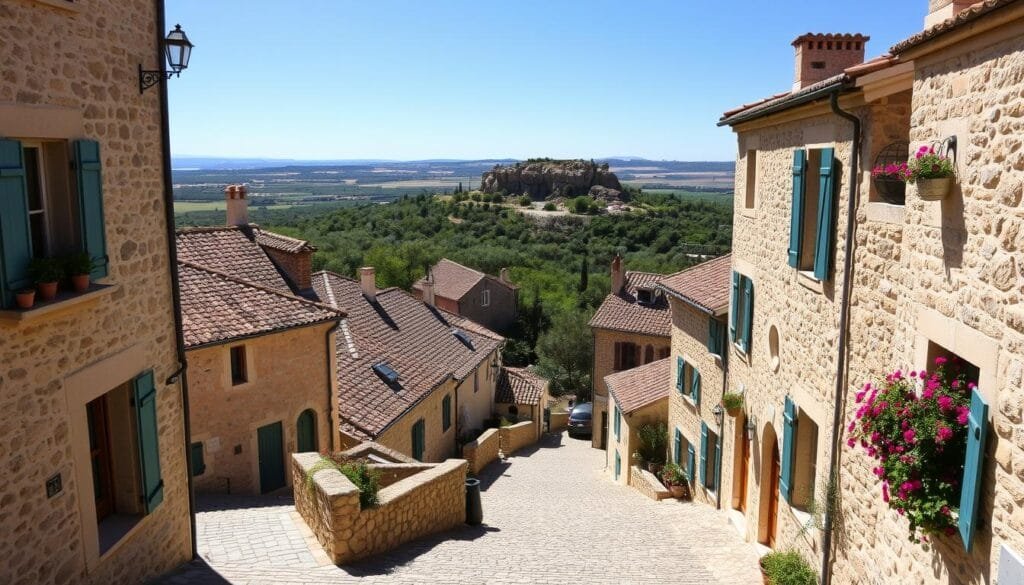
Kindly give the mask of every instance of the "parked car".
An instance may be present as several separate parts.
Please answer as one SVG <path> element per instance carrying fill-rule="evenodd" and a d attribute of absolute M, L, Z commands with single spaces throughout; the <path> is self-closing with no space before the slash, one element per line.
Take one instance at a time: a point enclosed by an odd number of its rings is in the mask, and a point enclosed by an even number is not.
<path fill-rule="evenodd" d="M 583 403 L 575 406 L 572 410 L 568 420 L 568 433 L 570 437 L 583 436 L 591 436 L 592 432 L 592 403 Z"/>

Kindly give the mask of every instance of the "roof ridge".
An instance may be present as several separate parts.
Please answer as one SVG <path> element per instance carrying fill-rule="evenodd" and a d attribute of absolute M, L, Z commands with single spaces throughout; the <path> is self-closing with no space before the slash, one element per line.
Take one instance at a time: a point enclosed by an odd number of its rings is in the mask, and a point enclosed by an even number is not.
<path fill-rule="evenodd" d="M 296 301 L 322 309 L 337 314 L 341 317 L 345 317 L 346 313 L 339 309 L 332 307 L 320 302 L 314 301 L 295 295 L 272 289 L 264 286 L 235 276 L 222 271 L 207 267 L 190 261 L 178 259 L 177 262 L 180 265 L 206 272 L 232 282 L 289 300 Z"/>
<path fill-rule="evenodd" d="M 489 275 L 473 268 L 452 260 L 446 257 L 442 257 L 438 262 L 446 261 L 450 263 L 454 264 L 469 271 L 473 272 L 483 277 L 487 276 Z"/>
<path fill-rule="evenodd" d="M 241 226 L 231 225 L 219 225 L 217 226 L 188 226 L 176 228 L 176 235 L 180 235 L 192 233 L 211 233 L 221 231 L 241 231 Z"/>

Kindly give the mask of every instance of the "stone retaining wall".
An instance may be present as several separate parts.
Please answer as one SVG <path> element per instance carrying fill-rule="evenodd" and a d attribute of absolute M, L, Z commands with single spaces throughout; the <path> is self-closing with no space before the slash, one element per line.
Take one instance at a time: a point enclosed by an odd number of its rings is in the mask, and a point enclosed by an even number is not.
<path fill-rule="evenodd" d="M 317 471 L 309 483 L 306 478 L 307 472 L 322 459 L 317 453 L 292 454 L 294 497 L 297 510 L 335 564 L 344 564 L 392 549 L 403 543 L 430 534 L 453 528 L 465 522 L 465 482 L 467 463 L 462 460 L 451 459 L 442 463 L 423 466 L 423 470 L 381 489 L 379 493 L 379 504 L 373 508 L 360 510 L 358 489 L 339 471 L 333 468 Z M 372 466 L 391 476 L 406 472 L 415 466 L 384 464 Z M 401 469 L 389 470 L 393 466 Z"/>
<path fill-rule="evenodd" d="M 632 466 L 631 474 L 629 481 L 630 485 L 649 498 L 659 501 L 663 499 L 672 498 L 671 493 L 652 473 L 637 466 Z"/>
<path fill-rule="evenodd" d="M 501 452 L 507 457 L 522 448 L 536 442 L 537 438 L 536 428 L 532 421 L 526 421 L 505 427 L 501 427 L 499 431 Z"/>
<path fill-rule="evenodd" d="M 485 467 L 490 463 L 498 458 L 499 450 L 499 429 L 488 429 L 475 440 L 463 446 L 463 458 L 468 462 L 468 473 L 471 475 L 476 475 Z"/>
<path fill-rule="evenodd" d="M 552 412 L 550 415 L 549 432 L 557 432 L 567 428 L 569 415 L 569 412 Z"/>

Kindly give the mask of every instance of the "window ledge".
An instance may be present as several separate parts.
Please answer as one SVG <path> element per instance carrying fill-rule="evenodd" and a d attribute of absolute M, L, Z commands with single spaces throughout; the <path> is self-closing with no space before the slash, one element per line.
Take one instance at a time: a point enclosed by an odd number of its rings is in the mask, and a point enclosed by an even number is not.
<path fill-rule="evenodd" d="M 799 284 L 812 291 L 823 294 L 824 290 L 823 281 L 816 279 L 812 271 L 797 271 L 797 280 Z"/>
<path fill-rule="evenodd" d="M 886 203 L 878 201 L 872 201 L 867 203 L 866 208 L 866 217 L 867 221 L 887 224 L 900 225 L 904 225 L 905 210 L 905 206 Z"/>
<path fill-rule="evenodd" d="M 684 402 L 696 410 L 698 407 L 698 403 L 694 401 L 692 397 L 688 395 L 684 394 L 681 396 Z"/>
<path fill-rule="evenodd" d="M 754 219 L 758 217 L 757 207 L 756 206 L 752 208 L 742 207 L 738 208 L 739 214 L 747 218 Z"/>
<path fill-rule="evenodd" d="M 37 302 L 31 309 L 12 309 L 0 310 L 0 325 L 18 325 L 48 318 L 72 309 L 78 309 L 109 296 L 120 289 L 120 285 L 92 283 L 88 290 L 82 293 L 66 292 L 60 292 L 53 301 Z"/>
<path fill-rule="evenodd" d="M 29 2 L 47 6 L 71 13 L 78 13 L 82 10 L 78 3 L 76 2 L 65 0 L 29 0 Z"/>

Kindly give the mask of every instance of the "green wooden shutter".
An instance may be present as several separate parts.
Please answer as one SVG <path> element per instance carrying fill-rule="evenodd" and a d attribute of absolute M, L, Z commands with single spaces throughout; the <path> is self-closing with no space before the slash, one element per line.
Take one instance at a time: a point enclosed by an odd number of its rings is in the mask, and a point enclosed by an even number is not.
<path fill-rule="evenodd" d="M 988 406 L 976 388 L 972 392 L 968 425 L 968 440 L 964 468 L 959 515 L 959 531 L 966 551 L 971 552 L 979 507 L 979 500 L 986 442 Z"/>
<path fill-rule="evenodd" d="M 13 302 L 15 293 L 19 290 L 31 287 L 32 283 L 28 273 L 28 268 L 33 256 L 28 211 L 28 198 L 22 145 L 18 140 L 0 140 L 0 307 L 10 306 Z"/>
<path fill-rule="evenodd" d="M 108 260 L 105 236 L 105 226 L 103 204 L 101 162 L 98 142 L 90 140 L 79 140 L 74 143 L 79 199 L 79 207 L 83 249 L 91 256 L 93 263 L 91 277 L 95 280 L 108 275 Z"/>
<path fill-rule="evenodd" d="M 442 402 L 442 426 L 444 431 L 448 430 L 451 425 L 451 395 L 446 395 Z"/>
<path fill-rule="evenodd" d="M 720 488 L 721 474 L 721 438 L 719 437 L 715 442 L 714 478 L 713 484 L 716 491 Z"/>
<path fill-rule="evenodd" d="M 826 280 L 830 275 L 836 235 L 835 216 L 836 205 L 834 171 L 834 149 L 830 148 L 821 149 L 821 160 L 819 184 L 819 199 L 814 264 L 814 275 L 817 280 Z"/>
<path fill-rule="evenodd" d="M 791 502 L 793 469 L 795 445 L 796 408 L 791 398 L 786 396 L 784 407 L 784 426 L 780 478 L 780 493 L 787 502 Z"/>
<path fill-rule="evenodd" d="M 754 289 L 752 281 L 749 277 L 743 277 L 744 295 L 744 305 L 743 309 L 744 313 L 744 329 L 741 334 L 742 338 L 741 346 L 745 353 L 749 353 L 751 348 L 754 295 Z"/>
<path fill-rule="evenodd" d="M 699 371 L 692 367 L 691 372 L 691 398 L 695 404 L 700 404 L 701 386 L 701 376 Z"/>
<path fill-rule="evenodd" d="M 804 211 L 804 195 L 806 180 L 805 172 L 806 160 L 806 151 L 798 149 L 794 151 L 793 174 L 791 219 L 790 241 L 788 251 L 788 264 L 793 267 L 798 268 L 802 245 L 802 219 Z"/>
<path fill-rule="evenodd" d="M 701 483 L 706 486 L 708 485 L 707 471 L 708 441 L 708 430 L 706 422 L 701 422 L 701 441 L 700 464 L 699 470 Z"/>
<path fill-rule="evenodd" d="M 687 475 L 689 481 L 694 482 L 695 480 L 695 452 L 694 448 L 692 444 L 688 444 L 687 449 Z"/>
<path fill-rule="evenodd" d="M 616 449 L 615 454 L 615 479 L 618 480 L 620 476 L 621 470 L 621 460 L 619 452 Z"/>
<path fill-rule="evenodd" d="M 193 476 L 201 476 L 205 471 L 205 466 L 203 446 L 202 442 L 191 443 L 191 471 Z"/>
<path fill-rule="evenodd" d="M 676 381 L 676 387 L 680 394 L 683 394 L 684 381 L 685 361 L 681 356 L 677 356 Z"/>
<path fill-rule="evenodd" d="M 673 460 L 676 465 L 680 465 L 682 461 L 682 435 L 680 430 L 677 427 L 674 432 L 674 455 Z"/>
<path fill-rule="evenodd" d="M 717 322 L 713 317 L 709 317 L 708 324 L 708 334 L 706 347 L 711 354 L 718 354 L 720 332 L 717 326 Z"/>
<path fill-rule="evenodd" d="M 421 419 L 414 424 L 412 428 L 412 439 L 413 457 L 419 461 L 424 461 L 425 441 L 425 422 Z"/>
<path fill-rule="evenodd" d="M 156 390 L 153 371 L 150 370 L 133 379 L 134 403 L 137 426 L 137 439 L 139 456 L 142 494 L 146 513 L 151 513 L 163 501 L 163 483 L 161 475 L 159 437 L 156 408 Z"/>
<path fill-rule="evenodd" d="M 732 283 L 730 307 L 729 318 L 729 337 L 732 342 L 737 342 L 737 319 L 739 308 L 737 304 L 739 298 L 740 276 L 738 272 L 732 271 Z"/>

